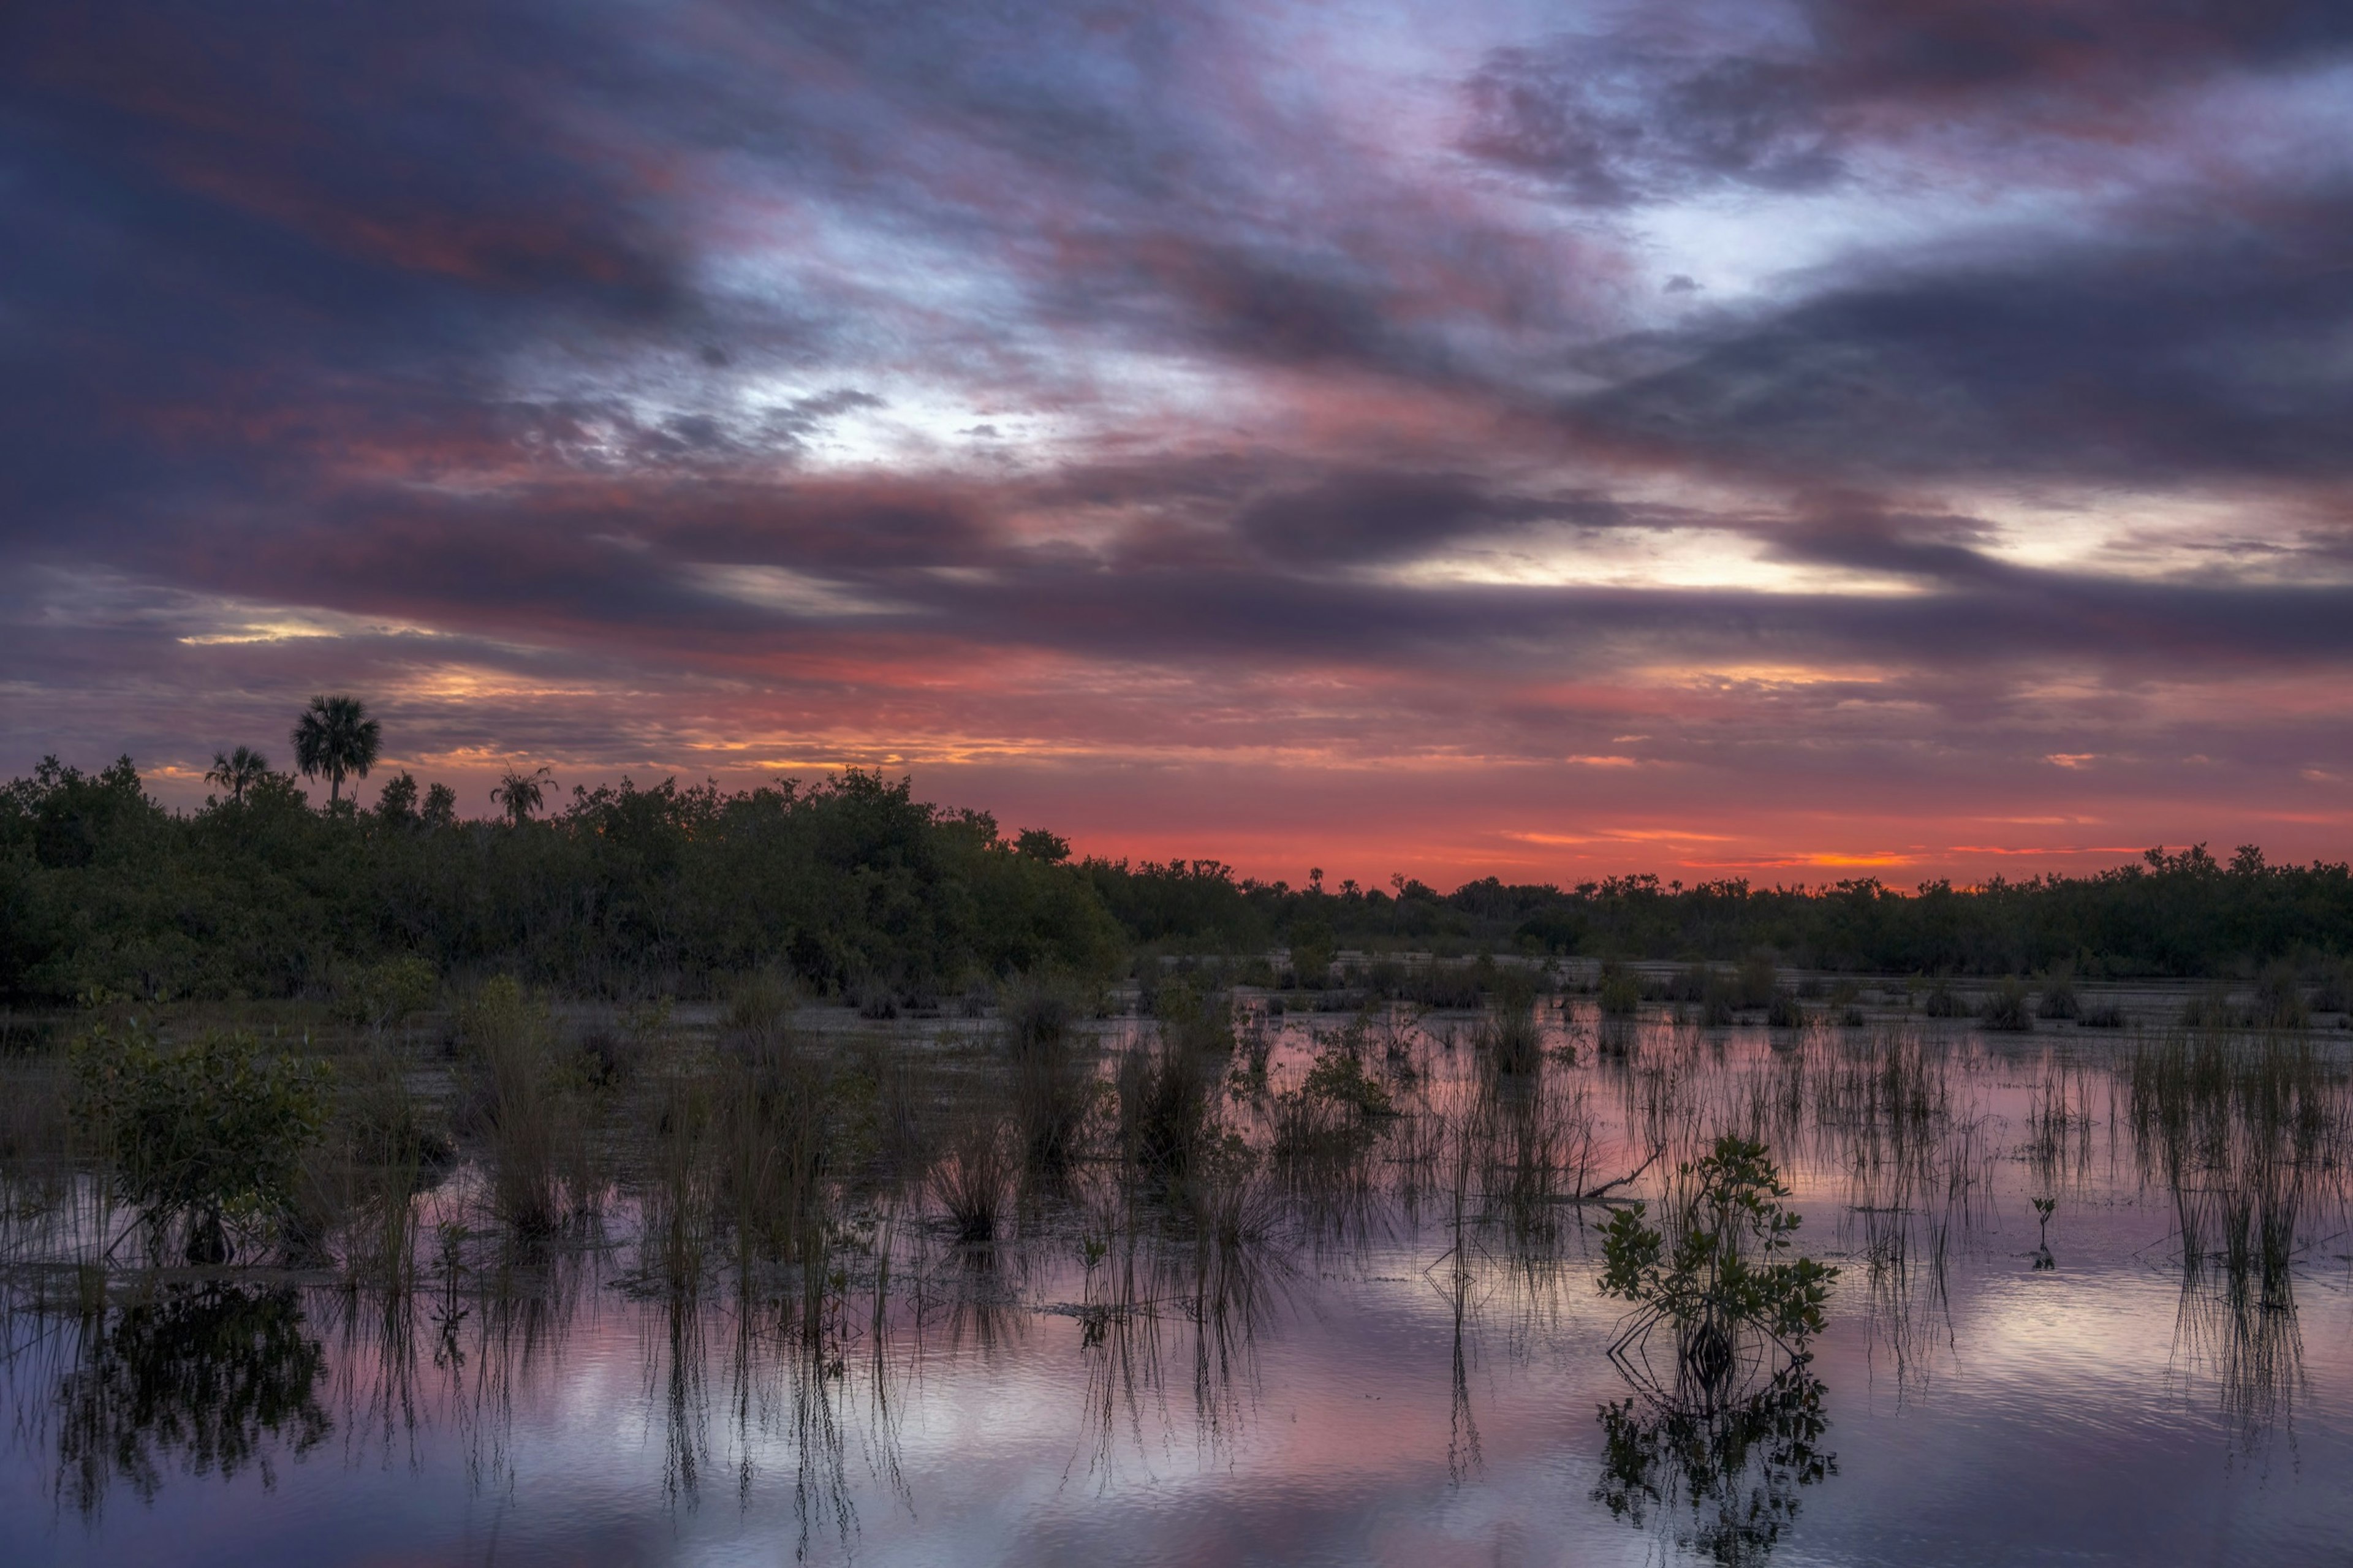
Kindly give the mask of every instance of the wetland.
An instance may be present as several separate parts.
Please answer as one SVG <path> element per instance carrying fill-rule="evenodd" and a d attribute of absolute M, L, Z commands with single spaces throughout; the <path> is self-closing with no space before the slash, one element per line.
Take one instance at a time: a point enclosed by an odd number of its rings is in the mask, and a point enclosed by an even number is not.
<path fill-rule="evenodd" d="M 2353 1282 L 2345 1161 L 2353 1123 L 2345 1030 L 2202 1023 L 2193 989 L 2084 985 L 2069 1018 L 2004 1028 L 2000 988 L 1946 1010 L 1917 983 L 1778 975 L 1777 1009 L 1737 1008 L 1734 973 L 1508 960 L 1486 965 L 1465 1006 L 1240 984 L 1230 965 L 1155 962 L 1116 988 L 1039 976 L 917 1016 L 873 1018 L 755 975 L 714 1005 L 569 1004 L 501 979 L 361 1020 L 290 1003 L 95 1006 L 8 1019 L 2 1557 L 12 1563 L 1203 1563 L 2324 1562 L 2338 1560 L 2353 1502 Z"/>

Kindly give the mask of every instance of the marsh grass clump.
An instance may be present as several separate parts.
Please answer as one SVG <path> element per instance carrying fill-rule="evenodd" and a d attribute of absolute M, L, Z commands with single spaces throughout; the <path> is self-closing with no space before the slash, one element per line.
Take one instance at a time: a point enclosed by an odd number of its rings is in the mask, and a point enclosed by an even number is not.
<path fill-rule="evenodd" d="M 1786 989 L 1774 993 L 1767 1008 L 1767 1022 L 1768 1026 L 1777 1029 L 1796 1029 L 1804 1027 L 1809 1018 L 1808 1011 L 1797 995 Z"/>
<path fill-rule="evenodd" d="M 381 1046 L 347 1068 L 340 1123 L 333 1136 L 342 1152 L 330 1174 L 343 1185 L 337 1206 L 345 1215 L 346 1238 L 343 1263 L 347 1279 L 397 1293 L 414 1282 L 418 1222 L 417 1197 L 438 1186 L 457 1161 L 457 1146 L 442 1128 L 434 1107 L 409 1084 L 409 1059 L 401 1052 Z"/>
<path fill-rule="evenodd" d="M 1098 1095 L 1092 1053 L 1082 1049 L 1077 1023 L 1082 1010 L 1069 985 L 1033 976 L 1008 988 L 1000 1011 L 1004 1047 L 1008 1058 L 1015 1131 L 1026 1166 L 1034 1173 L 1059 1173 L 1067 1168 L 1079 1152 Z"/>
<path fill-rule="evenodd" d="M 1970 1010 L 1968 1003 L 1952 986 L 1948 977 L 1939 975 L 1935 981 L 1922 1005 L 1923 1015 L 1934 1018 L 1960 1018 L 1968 1016 Z"/>
<path fill-rule="evenodd" d="M 2309 1024 L 2312 1010 L 2306 1000 L 2294 966 L 2283 959 L 2265 966 L 2257 976 L 2249 1020 L 2257 1027 L 2271 1029 L 2302 1029 Z"/>
<path fill-rule="evenodd" d="M 719 1021 L 723 1032 L 737 1035 L 773 1031 L 785 1026 L 798 1009 L 801 998 L 797 988 L 790 979 L 773 970 L 762 969 L 740 977 L 732 990 Z"/>
<path fill-rule="evenodd" d="M 1164 1029 L 1157 1041 L 1135 1046 L 1122 1055 L 1114 1079 L 1117 1142 L 1124 1161 L 1137 1173 L 1163 1180 L 1185 1177 L 1208 1138 L 1220 1075 L 1210 1054 L 1188 1043 L 1182 1030 Z"/>
<path fill-rule="evenodd" d="M 2128 1019 L 2120 1005 L 2112 1002 L 2086 1008 L 2078 1021 L 2082 1026 L 2090 1028 L 2118 1029 L 2126 1026 Z"/>
<path fill-rule="evenodd" d="M 2310 1005 L 2314 1011 L 2327 1013 L 2353 1013 L 2353 961 L 2340 959 L 2322 966 Z"/>
<path fill-rule="evenodd" d="M 2192 1030 L 2226 1030 L 2242 1026 L 2248 1021 L 2242 1010 L 2234 1005 L 2227 984 L 2217 980 L 2184 1002 L 2179 1020 L 2182 1027 Z"/>
<path fill-rule="evenodd" d="M 815 1046 L 788 1030 L 774 1029 L 726 1039 L 713 1088 L 716 1106 L 712 1140 L 717 1168 L 717 1198 L 736 1242 L 739 1271 L 748 1278 L 754 1264 L 764 1259 L 801 1263 L 804 1268 L 825 1252 L 825 1213 L 840 1100 L 829 1064 Z"/>
<path fill-rule="evenodd" d="M 175 1237 L 188 1263 L 226 1264 L 235 1257 L 238 1241 L 272 1237 L 298 1205 L 304 1155 L 325 1131 L 325 1071 L 321 1064 L 266 1054 L 252 1036 L 209 1031 L 189 1043 L 169 1046 L 134 1020 L 120 1027 L 95 1025 L 69 1048 L 74 1114 L 94 1131 L 115 1194 L 140 1210 L 153 1255 L 161 1256 Z"/>
<path fill-rule="evenodd" d="M 933 1171 L 930 1188 L 959 1242 L 968 1245 L 987 1244 L 998 1239 L 1007 1214 L 1015 1167 L 1009 1152 L 1007 1128 L 995 1119 L 973 1118 L 960 1129 L 945 1158 Z"/>
<path fill-rule="evenodd" d="M 1069 982 L 1046 974 L 1024 974 L 1006 984 L 999 991 L 997 1012 L 1008 1048 L 1017 1057 L 1065 1041 L 1085 1013 Z"/>
<path fill-rule="evenodd" d="M 1542 1065 L 1542 1033 L 1536 1014 L 1537 981 L 1533 973 L 1517 967 L 1503 970 L 1491 984 L 1492 1010 L 1479 1026 L 1474 1043 L 1496 1072 L 1515 1076 L 1532 1074 Z"/>
<path fill-rule="evenodd" d="M 2047 1020 L 2078 1020 L 2083 1015 L 2083 1007 L 2073 985 L 2072 964 L 2059 964 L 2044 977 L 2035 1008 L 2036 1016 Z"/>
<path fill-rule="evenodd" d="M 718 1162 L 714 1158 L 717 1131 L 714 1088 L 706 1075 L 678 1075 L 662 1083 L 658 1092 L 647 1143 L 648 1158 L 640 1191 L 639 1247 L 642 1274 L 676 1295 L 700 1289 L 715 1254 L 720 1213 Z"/>
<path fill-rule="evenodd" d="M 2027 1032 L 2032 1029 L 2032 1016 L 2028 1004 L 2028 994 L 2021 979 L 2014 974 L 2006 977 L 1979 1011 L 1979 1020 L 1988 1030 L 2006 1032 Z"/>
<path fill-rule="evenodd" d="M 512 976 L 498 976 L 483 983 L 459 1011 L 459 1030 L 469 1069 L 468 1120 L 488 1145 L 493 1204 L 500 1216 L 519 1237 L 545 1237 L 559 1228 L 567 1212 L 564 1176 L 578 1131 L 574 1108 L 553 1056 L 553 1033 L 544 1003 L 530 995 Z"/>
<path fill-rule="evenodd" d="M 887 1177 L 894 1181 L 923 1171 L 931 1156 L 924 1139 L 933 1119 L 930 1089 L 914 1056 L 891 1041 L 866 1037 L 854 1047 L 858 1077 L 871 1092 L 871 1148 Z"/>
<path fill-rule="evenodd" d="M 2352 1124 L 2343 1073 L 2302 1038 L 2194 1032 L 2144 1043 L 2134 1053 L 2126 1073 L 2129 1110 L 2140 1158 L 2175 1197 L 2185 1271 L 2192 1277 L 2219 1261 L 2234 1290 L 2256 1291 L 2266 1306 L 2288 1302 L 2303 1206 L 2321 1181 L 2342 1170 Z"/>
<path fill-rule="evenodd" d="M 1753 1009 L 1768 1007 L 1779 988 L 1777 957 L 1769 949 L 1758 949 L 1751 952 L 1740 963 L 1733 980 L 1733 1003 L 1737 1008 Z"/>
<path fill-rule="evenodd" d="M 1588 1194 L 1596 1139 L 1590 1106 L 1583 1089 L 1563 1090 L 1556 1077 L 1498 1080 L 1484 1087 L 1457 1131 L 1455 1153 L 1457 1194 L 1475 1184 L 1485 1217 L 1498 1225 L 1516 1263 L 1544 1268 L 1556 1259 L 1566 1206 Z"/>

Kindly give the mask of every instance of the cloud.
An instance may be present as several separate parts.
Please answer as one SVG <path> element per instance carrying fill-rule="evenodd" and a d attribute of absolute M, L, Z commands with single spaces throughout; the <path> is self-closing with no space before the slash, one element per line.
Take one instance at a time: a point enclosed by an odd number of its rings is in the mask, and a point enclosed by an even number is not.
<path fill-rule="evenodd" d="M 700 0 L 681 8 L 428 2 L 391 28 L 357 12 L 288 5 L 84 7 L 24 19 L 0 58 L 0 177 L 12 218 L 0 312 L 0 609 L 12 651 L 0 711 L 19 769 L 42 751 L 178 759 L 283 728 L 285 704 L 328 682 L 372 692 L 414 756 L 561 758 L 567 775 L 866 762 L 923 768 L 1027 821 L 1154 816 L 1195 850 L 1368 837 L 1468 871 L 1509 846 L 1520 869 L 1675 856 L 1760 865 L 1938 854 L 1984 830 L 1904 825 L 2019 818 L 2021 841 L 1966 852 L 2075 854 L 2042 820 L 2190 841 L 2217 812 L 2311 824 L 2352 763 L 2327 721 L 2353 658 L 2344 260 L 2353 219 L 2342 142 L 2343 7 L 1930 3 L 1629 15 L 1570 38 L 1484 4 L 1349 21 L 1292 5 L 807 8 Z M 1722 844 L 1643 839 L 1647 823 L 1722 821 Z"/>
<path fill-rule="evenodd" d="M 1832 473 L 1856 482 L 1996 478 L 2154 484 L 2210 479 L 2342 480 L 2353 468 L 2339 432 L 2353 411 L 2353 367 L 2325 347 L 2353 330 L 2353 302 L 2336 280 L 2345 244 L 2353 240 L 2353 187 L 2302 192 L 2261 231 L 2213 234 L 2204 222 L 2169 217 L 2097 241 L 2015 239 L 1994 255 L 1836 278 L 1799 303 L 1725 314 L 1639 345 L 1668 364 L 1568 402 L 1564 416 L 1589 436 L 1713 467 L 1817 482 Z"/>
<path fill-rule="evenodd" d="M 1543 178 L 1579 205 L 1609 208 L 1665 200 L 1721 184 L 1798 192 L 1829 185 L 1845 174 L 1812 69 L 1801 64 L 1736 56 L 1693 58 L 1660 54 L 1604 41 L 1574 38 L 1536 49 L 1501 49 L 1483 63 L 1466 87 L 1472 122 L 1463 147 L 1476 157 Z"/>

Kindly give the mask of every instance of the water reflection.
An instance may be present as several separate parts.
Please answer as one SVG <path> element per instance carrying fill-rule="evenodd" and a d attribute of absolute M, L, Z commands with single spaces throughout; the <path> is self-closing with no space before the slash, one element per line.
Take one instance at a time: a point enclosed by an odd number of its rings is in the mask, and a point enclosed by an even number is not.
<path fill-rule="evenodd" d="M 129 1484 L 142 1500 L 152 1500 L 162 1487 L 164 1465 L 175 1461 L 189 1473 L 234 1479 L 250 1467 L 270 1486 L 277 1454 L 301 1455 L 325 1439 L 332 1425 L 318 1396 L 326 1357 L 320 1341 L 307 1331 L 300 1299 L 291 1289 L 254 1289 L 210 1283 L 159 1288 L 152 1297 L 112 1309 L 80 1325 L 79 1354 L 58 1384 L 58 1486 L 61 1498 L 85 1516 L 97 1514 L 115 1479 Z"/>
<path fill-rule="evenodd" d="M 1752 1564 L 1764 1563 L 1799 1512 L 1799 1492 L 1837 1473 L 1836 1457 L 1820 1447 L 1830 1424 L 1823 1411 L 1824 1385 L 1811 1371 L 1810 1357 L 1799 1356 L 1755 1394 L 1707 1409 L 1662 1403 L 1642 1394 L 1601 1405 L 1597 1416 L 1604 1435 L 1603 1473 L 1591 1496 L 1612 1514 L 1639 1528 L 1660 1528 L 1681 1548 L 1720 1564 Z"/>
<path fill-rule="evenodd" d="M 2335 1326 L 2344 1302 L 2314 1250 L 2345 1228 L 2347 1091 L 2340 1063 L 2258 1043 L 2144 1043 L 2094 1068 L 2057 1052 L 1902 1028 L 1760 1038 L 1587 1012 L 1506 1073 L 1467 1039 L 1394 1018 L 1277 1037 L 1225 1078 L 1212 1133 L 1179 1176 L 1137 1184 L 1104 1138 L 1046 1170 L 1009 1176 L 1002 1226 L 988 1245 L 964 1244 L 929 1206 L 911 1126 L 865 1167 L 782 1165 L 758 1187 L 763 1133 L 726 1144 L 724 1181 L 706 1168 L 720 1111 L 673 1119 L 608 1216 L 617 1239 L 507 1241 L 463 1173 L 404 1228 L 419 1255 L 283 1289 L 114 1279 L 119 1305 L 79 1308 L 65 1271 L 0 1275 L 0 1329 L 50 1347 L 0 1365 L 18 1408 L 42 1415 L 32 1481 L 95 1521 L 110 1486 L 154 1499 L 182 1472 L 261 1485 L 338 1431 L 349 1469 L 427 1490 L 443 1512 L 488 1494 L 508 1518 L 549 1507 L 533 1474 L 565 1467 L 684 1540 L 761 1527 L 802 1556 L 892 1558 L 946 1517 L 1018 1520 L 971 1557 L 1022 1561 L 1039 1517 L 1129 1520 L 1180 1493 L 1203 1515 L 1335 1496 L 1330 1519 L 1425 1483 L 1461 1512 L 1704 1562 L 1756 1563 L 1795 1548 L 1870 1561 L 1837 1531 L 1871 1511 L 1859 1480 L 1827 1489 L 1831 1405 L 1852 1470 L 1905 1422 L 1963 1432 L 1951 1478 L 1900 1477 L 1900 1487 L 1968 1489 L 1967 1430 L 2000 1376 L 2036 1388 L 2098 1362 L 2116 1379 L 2081 1413 L 2054 1401 L 2045 1444 L 2074 1416 L 2147 1445 L 2133 1399 L 2203 1411 L 2162 1439 L 2259 1459 L 2283 1434 L 2291 1452 L 2351 1453 L 2327 1401 L 2344 1357 L 2304 1316 Z M 1807 1344 L 1740 1331 L 1711 1340 L 1662 1319 L 1605 1360 L 1614 1310 L 1598 1295 L 1595 1221 L 1636 1197 L 1666 1210 L 1684 1168 L 1726 1132 L 1768 1146 L 1807 1207 L 1804 1243 L 1842 1269 L 1829 1336 Z M 1389 1108 L 1279 1138 L 1273 1100 L 1310 1063 L 1349 1049 Z M 582 1411 L 610 1427 L 614 1382 L 643 1443 L 588 1443 Z M 1563 1503 L 1524 1479 L 1567 1460 L 1599 1467 Z M 48 1242 L 37 1236 L 0 1257 L 14 1268 Z"/>

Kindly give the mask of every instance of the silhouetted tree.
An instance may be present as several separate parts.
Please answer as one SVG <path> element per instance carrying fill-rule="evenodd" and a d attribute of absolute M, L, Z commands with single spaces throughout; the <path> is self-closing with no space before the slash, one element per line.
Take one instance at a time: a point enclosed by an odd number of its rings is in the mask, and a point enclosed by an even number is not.
<path fill-rule="evenodd" d="M 543 766 L 528 774 L 512 769 L 504 774 L 501 784 L 491 790 L 491 799 L 501 806 L 513 825 L 521 827 L 544 803 L 544 789 L 554 782 L 548 769 Z"/>
<path fill-rule="evenodd" d="M 1022 831 L 1017 838 L 1015 847 L 1018 853 L 1051 864 L 1059 864 L 1068 861 L 1071 852 L 1067 839 L 1046 829 L 1033 828 Z"/>
<path fill-rule="evenodd" d="M 260 782 L 270 772 L 266 755 L 252 748 L 240 744 L 228 753 L 216 752 L 214 765 L 205 775 L 207 782 L 227 790 L 233 801 L 242 802 L 248 789 Z"/>
<path fill-rule="evenodd" d="M 331 807 L 340 804 L 340 786 L 347 775 L 364 778 L 381 754 L 380 723 L 367 715 L 364 703 L 353 696 L 314 696 L 290 733 L 299 768 L 307 778 L 328 777 L 331 783 Z"/>
<path fill-rule="evenodd" d="M 380 792 L 376 809 L 379 817 L 387 822 L 407 823 L 416 819 L 420 788 L 413 775 L 404 769 L 388 780 Z"/>

